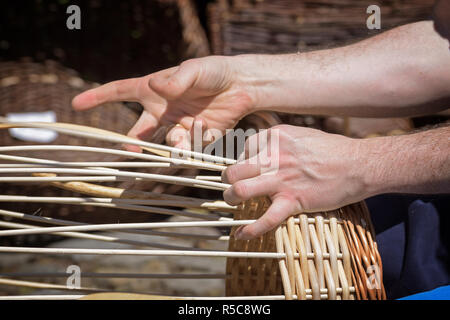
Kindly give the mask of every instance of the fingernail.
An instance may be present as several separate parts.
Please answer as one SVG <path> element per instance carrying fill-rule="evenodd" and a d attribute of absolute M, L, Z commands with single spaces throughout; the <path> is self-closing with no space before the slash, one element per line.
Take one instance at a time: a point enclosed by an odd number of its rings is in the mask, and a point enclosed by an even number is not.
<path fill-rule="evenodd" d="M 240 227 L 235 231 L 234 236 L 236 240 L 243 240 L 242 229 L 242 227 Z"/>
<path fill-rule="evenodd" d="M 229 183 L 226 177 L 226 170 L 222 171 L 221 175 L 221 179 L 223 183 Z"/>
<path fill-rule="evenodd" d="M 127 144 L 122 144 L 122 148 L 126 150 L 127 151 L 139 153 L 142 153 L 142 149 L 139 146 Z"/>

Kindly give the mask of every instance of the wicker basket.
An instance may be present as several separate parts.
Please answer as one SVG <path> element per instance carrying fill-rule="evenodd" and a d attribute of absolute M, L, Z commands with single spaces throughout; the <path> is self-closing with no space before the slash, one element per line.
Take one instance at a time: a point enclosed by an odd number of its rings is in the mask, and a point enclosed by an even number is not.
<path fill-rule="evenodd" d="M 382 264 L 375 240 L 374 233 L 368 210 L 364 202 L 360 202 L 333 211 L 309 214 L 302 214 L 289 218 L 285 224 L 259 238 L 252 240 L 238 241 L 231 237 L 229 244 L 229 251 L 253 252 L 277 252 L 287 256 L 281 259 L 227 258 L 226 296 L 255 298 L 259 296 L 278 298 L 283 296 L 287 300 L 297 299 L 302 300 L 385 300 L 386 296 L 382 275 Z M 178 297 L 138 294 L 103 293 L 84 296 L 85 300 L 109 299 L 118 300 L 136 299 L 140 300 L 169 299 L 183 299 Z M 257 218 L 264 212 L 270 202 L 266 199 L 249 200 L 236 218 L 243 219 Z"/>
<path fill-rule="evenodd" d="M 304 213 L 288 218 L 281 226 L 254 240 L 238 241 L 233 236 L 236 229 L 232 229 L 228 238 L 228 250 L 219 252 L 197 251 L 190 247 L 181 249 L 172 247 L 168 252 L 149 250 L 132 250 L 125 252 L 119 250 L 105 251 L 94 249 L 88 253 L 82 250 L 61 248 L 51 249 L 10 248 L 0 247 L 0 252 L 45 253 L 72 254 L 81 253 L 107 255 L 113 254 L 194 256 L 199 258 L 212 257 L 226 257 L 226 294 L 232 298 L 238 296 L 251 297 L 295 299 L 386 299 L 383 286 L 381 259 L 374 238 L 374 233 L 367 207 L 361 202 L 328 212 Z M 161 194 L 157 195 L 130 189 L 111 188 L 79 182 L 75 183 L 69 182 L 59 186 L 79 193 L 97 197 L 104 197 L 107 203 L 139 203 L 154 206 L 145 208 L 153 212 L 162 212 L 157 206 L 182 207 L 192 211 L 164 211 L 171 215 L 186 215 L 195 219 L 187 224 L 172 224 L 173 227 L 206 226 L 238 226 L 247 224 L 258 218 L 266 212 L 270 202 L 267 198 L 253 199 L 240 206 L 229 206 L 222 201 L 214 201 L 192 197 L 188 198 Z M 20 225 L 11 226 L 17 230 L 1 231 L 1 236 L 33 234 L 59 233 L 70 237 L 87 236 L 63 231 L 83 231 L 171 227 L 167 224 L 138 224 L 129 225 L 113 224 L 88 226 L 78 225 L 79 218 L 72 221 L 61 221 L 66 227 L 51 229 L 26 226 L 24 231 Z M 228 185 L 199 178 L 170 177 L 166 176 L 157 178 L 171 184 L 181 183 L 192 188 L 213 188 L 224 191 Z M 211 167 L 210 155 L 202 155 L 203 161 L 184 160 L 184 165 L 189 165 L 206 170 L 223 171 L 223 165 Z M 29 124 L 47 128 L 74 128 L 68 124 L 45 125 L 41 124 Z M 57 168 L 38 168 L 24 172 L 62 172 Z M 129 243 L 126 238 L 101 239 L 101 241 Z M 78 202 L 93 206 L 100 199 L 88 199 Z M 176 162 L 183 160 L 161 157 L 157 161 Z M 107 171 L 102 174 L 124 175 L 124 171 Z M 159 146 L 152 144 L 153 150 L 167 150 L 167 146 Z M 96 132 L 91 128 L 83 127 L 80 132 Z M 16 213 L 2 212 L 2 215 L 18 217 Z M 20 199 L 25 202 L 32 199 L 13 196 L 14 200 Z M 182 234 L 183 237 L 201 236 L 202 234 Z M 149 245 L 143 242 L 131 242 L 136 246 Z M 95 138 L 103 140 L 105 135 L 97 133 Z M 134 177 L 154 178 L 136 173 Z M 23 172 L 21 168 L 3 172 Z M 44 199 L 49 203 L 59 199 Z M 109 138 L 119 141 L 112 133 Z M 221 159 L 232 165 L 232 160 Z M 61 202 L 72 203 L 72 198 Z M 36 218 L 21 216 L 26 219 L 36 220 Z M 145 209 L 134 206 L 135 211 Z M 161 245 L 168 247 L 164 240 Z M 180 150 L 171 149 L 174 153 Z M 89 291 L 97 289 L 83 289 Z"/>
<path fill-rule="evenodd" d="M 368 210 L 363 201 L 334 211 L 299 215 L 288 219 L 287 224 L 257 239 L 248 241 L 237 241 L 231 236 L 229 246 L 230 251 L 274 252 L 285 253 L 288 258 L 277 261 L 273 259 L 227 259 L 227 273 L 232 276 L 226 281 L 226 294 L 232 296 L 285 295 L 286 299 L 316 300 L 325 299 L 333 300 L 340 299 L 349 300 L 357 299 L 386 300 L 382 277 L 382 264 L 375 240 L 375 236 Z M 236 218 L 241 219 L 257 219 L 267 208 L 270 201 L 263 199 L 248 202 Z M 294 219 L 298 219 L 300 223 L 294 223 Z"/>
<path fill-rule="evenodd" d="M 25 59 L 21 62 L 8 62 L 0 63 L 0 115 L 5 116 L 9 113 L 21 112 L 35 112 L 54 111 L 59 122 L 67 122 L 91 126 L 115 131 L 125 135 L 137 120 L 139 115 L 127 108 L 121 103 L 109 103 L 94 109 L 83 112 L 75 112 L 71 106 L 71 99 L 81 92 L 92 88 L 97 85 L 82 80 L 75 71 L 68 69 L 53 61 L 48 61 L 44 64 L 35 63 Z M 60 135 L 51 143 L 56 144 L 90 145 L 98 147 L 111 146 L 110 143 L 100 142 L 96 140 Z M 76 155 L 64 153 L 54 154 L 55 160 L 64 161 L 99 161 L 98 155 Z M 24 145 L 37 144 L 32 142 L 17 140 L 4 131 L 0 136 L 0 145 Z M 115 161 L 117 157 L 110 158 L 102 156 L 103 161 Z M 46 153 L 34 154 L 43 157 Z"/>

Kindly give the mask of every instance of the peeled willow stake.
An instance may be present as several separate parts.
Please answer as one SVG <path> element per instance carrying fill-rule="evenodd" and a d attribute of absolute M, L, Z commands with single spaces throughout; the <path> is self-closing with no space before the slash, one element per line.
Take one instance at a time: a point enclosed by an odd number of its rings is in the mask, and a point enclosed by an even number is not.
<path fill-rule="evenodd" d="M 0 236 L 22 235 L 29 234 L 45 234 L 58 232 L 79 231 L 96 231 L 115 230 L 138 229 L 176 228 L 189 227 L 225 227 L 246 225 L 255 222 L 255 220 L 240 220 L 236 221 L 230 220 L 225 220 L 223 221 L 206 221 L 184 222 L 166 222 L 144 223 L 132 223 L 110 224 L 100 224 L 76 226 L 58 227 L 52 227 L 36 228 L 24 230 L 18 230 L 0 231 Z"/>
<path fill-rule="evenodd" d="M 206 170 L 223 171 L 226 167 L 219 165 L 194 161 L 178 158 L 171 158 L 147 154 L 126 151 L 114 149 L 80 146 L 58 145 L 40 145 L 36 146 L 24 146 L 0 147 L 0 152 L 30 151 L 67 151 L 88 152 L 110 154 L 151 161 L 171 163 L 178 166 L 184 166 L 190 168 L 204 169 Z M 51 161 L 38 159 L 35 163 L 51 163 Z"/>
<path fill-rule="evenodd" d="M 286 257 L 286 254 L 274 252 L 248 252 L 228 251 L 224 251 L 176 250 L 166 250 L 122 249 L 95 249 L 73 248 L 44 248 L 22 247 L 12 247 L 0 246 L 0 252 L 7 253 L 19 253 L 42 254 L 57 254 L 66 255 L 71 254 L 94 255 L 121 255 L 144 256 L 180 256 L 203 257 L 241 258 L 250 259 L 281 259 Z M 311 254 L 308 259 L 314 258 Z"/>
<path fill-rule="evenodd" d="M 194 280 L 199 279 L 224 279 L 228 276 L 225 274 L 210 274 L 202 273 L 204 274 L 196 273 L 198 274 L 190 273 L 151 273 L 153 274 L 145 273 L 101 273 L 81 272 L 80 275 L 81 278 L 111 278 L 124 279 L 128 278 L 139 279 L 190 279 Z M 14 272 L 16 273 L 0 273 L 0 277 L 39 278 L 67 278 L 68 273 L 62 272 L 36 272 L 20 273 Z"/>
<path fill-rule="evenodd" d="M 44 128 L 71 135 L 118 143 L 135 145 L 143 147 L 150 151 L 158 154 L 162 154 L 167 157 L 179 156 L 184 157 L 192 157 L 200 160 L 228 164 L 234 164 L 236 161 L 232 159 L 209 155 L 197 152 L 146 142 L 106 130 L 84 126 L 65 123 L 44 123 L 36 122 L 18 123 L 6 122 L 4 123 L 0 123 L 0 128 Z M 161 153 L 157 151 L 164 151 L 167 153 Z"/>
<path fill-rule="evenodd" d="M 83 287 L 77 288 L 71 288 L 66 285 L 62 285 L 52 284 L 47 283 L 26 281 L 20 280 L 8 279 L 0 277 L 0 284 L 7 285 L 25 287 L 41 289 L 62 290 L 67 290 L 80 292 L 105 292 L 108 290 L 93 288 L 87 288 Z"/>
<path fill-rule="evenodd" d="M 211 240 L 228 241 L 230 236 L 220 236 L 190 233 L 169 232 L 165 231 L 145 230 L 147 231 L 137 230 L 131 230 L 121 231 L 120 233 L 132 234 L 156 236 L 166 237 L 185 238 L 207 240 Z M 32 215 L 6 210 L 0 210 L 0 215 L 10 218 L 22 219 L 23 220 L 55 225 L 64 226 L 89 225 L 85 223 L 78 222 L 59 219 L 48 217 L 44 217 Z"/>
<path fill-rule="evenodd" d="M 144 212 L 149 213 L 154 213 L 173 216 L 175 215 L 180 216 L 184 216 L 204 220 L 228 220 L 231 218 L 221 217 L 220 215 L 199 213 L 191 212 L 184 210 L 177 210 L 158 207 L 150 206 L 145 206 L 132 204 L 116 203 L 110 203 L 88 202 L 68 201 L 64 201 L 64 203 L 69 204 L 74 204 L 84 206 L 88 206 L 105 207 L 119 209 L 126 209 L 132 211 Z M 25 202 L 52 202 L 50 201 L 39 201 L 36 199 L 29 199 Z M 11 202 L 9 201 L 5 201 L 5 198 L 2 199 L 6 202 Z"/>
<path fill-rule="evenodd" d="M 144 199 L 142 200 L 151 199 L 164 200 L 176 204 L 180 202 L 190 203 L 190 207 L 194 208 L 206 206 L 210 209 L 215 209 L 223 211 L 233 211 L 238 210 L 238 206 L 231 206 L 227 204 L 222 200 L 213 200 L 175 195 L 128 189 L 106 186 L 82 182 L 72 182 L 61 183 L 59 182 L 51 182 L 51 185 L 59 188 L 79 193 L 97 197 L 114 198 L 121 198 Z M 41 173 L 36 173 L 32 176 L 45 177 L 52 177 L 56 176 L 55 174 Z"/>
<path fill-rule="evenodd" d="M 79 203 L 107 203 L 126 204 L 143 205 L 167 207 L 168 206 L 175 207 L 194 208 L 192 207 L 205 208 L 222 208 L 228 210 L 236 209 L 231 206 L 224 204 L 206 201 L 197 205 L 190 201 L 182 200 L 163 200 L 153 199 L 113 198 L 73 197 L 38 197 L 20 196 L 0 195 L 0 202 L 17 202 L 15 201 L 25 202 L 60 203 L 73 203 L 71 204 Z"/>
<path fill-rule="evenodd" d="M 88 234 L 76 232 L 59 232 L 54 234 L 57 235 L 72 238 L 85 239 L 98 241 L 105 242 L 112 242 L 117 243 L 137 246 L 142 247 L 147 247 L 163 249 L 182 250 L 202 250 L 189 247 L 177 246 L 168 244 L 160 243 L 139 241 L 108 236 L 102 235 L 98 235 Z M 10 228 L 15 229 L 13 228 L 32 229 L 36 226 L 26 224 L 22 224 L 9 222 L 4 222 L 0 221 L 0 227 Z"/>
<path fill-rule="evenodd" d="M 53 173 L 77 174 L 96 175 L 108 175 L 106 176 L 115 175 L 121 177 L 140 178 L 146 180 L 162 182 L 187 186 L 196 186 L 200 188 L 212 188 L 220 190 L 224 190 L 230 186 L 230 185 L 213 181 L 202 180 L 189 178 L 167 176 L 167 175 L 132 172 L 116 170 L 105 170 L 83 169 L 61 168 L 0 168 L 0 173 Z"/>

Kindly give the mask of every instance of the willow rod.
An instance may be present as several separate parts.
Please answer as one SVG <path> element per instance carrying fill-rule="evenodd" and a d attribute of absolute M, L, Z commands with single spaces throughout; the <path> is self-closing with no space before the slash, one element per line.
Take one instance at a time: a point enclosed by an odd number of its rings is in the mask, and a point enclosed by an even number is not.
<path fill-rule="evenodd" d="M 93 249 L 71 248 L 46 248 L 24 247 L 16 247 L 0 246 L 0 252 L 7 253 L 19 253 L 42 254 L 56 254 L 69 255 L 73 254 L 92 255 L 123 255 L 146 256 L 181 256 L 202 257 L 241 258 L 277 259 L 286 259 L 286 253 L 268 252 L 250 252 L 232 251 L 192 250 L 166 250 L 122 249 Z M 308 259 L 314 259 L 316 258 L 314 253 L 307 253 L 306 255 Z M 322 259 L 330 259 L 330 253 L 322 253 Z M 292 255 L 295 259 L 300 257 L 299 253 L 295 253 Z M 342 259 L 342 254 L 337 254 L 337 259 Z M 33 231 L 33 229 L 23 230 L 26 231 Z"/>
<path fill-rule="evenodd" d="M 65 168 L 0 168 L 0 173 L 57 173 L 76 174 L 99 175 L 104 175 L 109 176 L 113 175 L 121 177 L 140 178 L 146 180 L 161 182 L 165 183 L 204 188 L 211 188 L 222 190 L 226 189 L 231 185 L 227 184 L 210 181 L 193 179 L 189 178 L 171 176 L 167 175 L 156 174 L 135 172 L 115 170 L 78 169 Z"/>
<path fill-rule="evenodd" d="M 254 222 L 257 220 L 239 220 L 235 221 L 229 220 L 223 221 L 199 221 L 191 222 L 164 222 L 142 223 L 132 223 L 110 224 L 101 224 L 77 226 L 55 227 L 50 227 L 38 228 L 27 230 L 20 230 L 0 231 L 0 236 L 5 236 L 25 234 L 38 234 L 73 231 L 93 231 L 112 230 L 135 229 L 173 228 L 177 227 L 226 227 L 246 225 Z"/>
<path fill-rule="evenodd" d="M 128 204 L 152 206 L 165 206 L 189 208 L 211 208 L 218 209 L 235 210 L 236 208 L 223 203 L 209 202 L 205 202 L 197 204 L 190 201 L 176 200 L 143 199 L 125 198 L 108 198 L 86 197 L 35 197 L 27 196 L 5 195 L 0 195 L 0 202 L 14 202 L 18 201 L 23 202 L 57 203 L 67 204 L 90 203 L 94 202 L 99 203 L 107 203 Z"/>
<path fill-rule="evenodd" d="M 52 182 L 49 184 L 58 188 L 96 197 L 117 198 L 149 199 L 191 201 L 192 203 L 192 207 L 198 206 L 205 202 L 217 204 L 221 210 L 225 210 L 226 205 L 230 210 L 234 210 L 238 208 L 237 206 L 230 206 L 222 200 L 213 200 L 191 197 L 160 193 L 144 191 L 114 187 L 82 182 L 76 182 L 75 181 L 62 183 L 58 182 Z M 56 176 L 56 174 L 47 174 L 43 173 L 41 174 L 33 174 L 33 176 L 48 177 Z"/>
<path fill-rule="evenodd" d="M 80 278 L 105 278 L 128 279 L 198 279 L 225 279 L 231 277 L 231 275 L 224 274 L 190 273 L 192 274 L 182 273 L 168 273 L 164 274 L 158 273 L 100 273 L 80 272 Z M 5 277 L 12 278 L 10 277 L 25 278 L 66 278 L 69 274 L 65 272 L 31 272 L 27 273 L 21 272 L 15 272 L 13 273 L 0 273 L 0 278 Z"/>
<path fill-rule="evenodd" d="M 81 146 L 61 145 L 30 145 L 26 146 L 14 146 L 0 147 L 0 152 L 32 151 L 68 151 L 87 152 L 111 154 L 150 161 L 173 163 L 171 164 L 193 168 L 219 171 L 223 171 L 226 167 L 224 166 L 213 164 L 176 158 L 170 158 L 154 155 L 140 153 L 121 150 L 106 148 Z M 40 163 L 44 163 L 51 160 L 45 160 L 41 159 Z"/>
<path fill-rule="evenodd" d="M 136 145 L 153 149 L 165 151 L 169 152 L 172 155 L 181 155 L 183 158 L 187 156 L 202 160 L 227 164 L 234 164 L 236 160 L 206 154 L 198 152 L 181 149 L 158 144 L 144 141 L 129 137 L 113 132 L 101 129 L 84 126 L 65 123 L 54 123 L 36 122 L 18 123 L 6 122 L 1 125 L 0 128 L 42 128 L 54 130 L 54 131 L 70 135 L 75 136 L 117 143 Z"/>
<path fill-rule="evenodd" d="M 7 236 L 29 234 L 42 234 L 58 232 L 77 231 L 94 231 L 115 230 L 138 229 L 172 228 L 193 227 L 227 227 L 247 225 L 255 222 L 257 220 L 236 220 L 221 218 L 221 221 L 200 221 L 178 222 L 162 222 L 140 223 L 103 224 L 102 224 L 56 227 L 46 227 L 27 230 L 16 230 L 0 231 L 0 236 Z M 294 223 L 299 224 L 300 222 L 298 218 L 294 219 Z"/>
<path fill-rule="evenodd" d="M 114 237 L 102 235 L 87 234 L 78 232 L 59 232 L 54 234 L 56 235 L 73 238 L 93 240 L 105 242 L 109 242 L 118 243 L 137 246 L 144 247 L 158 248 L 162 249 L 181 250 L 198 250 L 202 251 L 207 249 L 199 249 L 191 247 L 187 247 L 171 245 L 162 243 L 147 242 L 125 239 Z M 37 227 L 32 225 L 0 221 L 0 227 L 11 228 L 31 229 Z"/>
<path fill-rule="evenodd" d="M 121 278 L 144 279 L 190 279 L 194 280 L 203 279 L 223 279 L 230 278 L 232 274 L 147 274 L 125 273 L 80 273 L 80 278 L 116 278 L 123 279 Z M 61 272 L 40 272 L 36 273 L 16 273 L 0 274 L 0 277 L 6 276 L 11 277 L 36 278 L 36 277 L 43 278 L 66 278 L 69 273 Z M 319 291 L 321 295 L 327 295 L 329 289 L 325 288 L 320 288 Z M 304 289 L 305 293 L 312 298 L 312 289 Z M 349 289 L 349 293 L 355 293 L 356 289 L 352 285 Z M 342 294 L 343 290 L 341 287 L 335 289 L 337 294 Z M 254 278 L 258 276 L 255 274 Z"/>
<path fill-rule="evenodd" d="M 0 246 L 0 252 L 7 253 L 19 253 L 42 254 L 54 254 L 69 255 L 73 254 L 90 255 L 123 255 L 146 256 L 185 256 L 209 258 L 213 257 L 228 258 L 242 258 L 275 259 L 282 259 L 286 258 L 286 253 L 268 252 L 251 252 L 229 251 L 218 251 L 172 250 L 152 250 L 120 249 L 99 249 L 65 248 L 46 248 L 24 247 L 16 247 Z M 314 253 L 307 253 L 308 259 L 314 259 L 315 257 Z M 324 253 L 322 258 L 329 259 L 329 254 Z M 299 259 L 299 254 L 297 253 L 292 256 Z M 34 231 L 34 229 L 23 230 L 26 231 Z M 342 254 L 337 256 L 342 259 Z"/>
<path fill-rule="evenodd" d="M 151 206 L 146 206 L 130 204 L 110 203 L 87 202 L 81 203 L 77 203 L 65 202 L 69 205 L 92 206 L 103 207 L 117 209 L 123 209 L 133 211 L 148 213 L 153 213 L 174 216 L 181 216 L 210 221 L 213 220 L 230 220 L 231 218 L 222 217 L 218 215 L 212 214 L 198 213 L 192 212 L 185 210 L 178 210 L 172 209 L 162 208 Z"/>
<path fill-rule="evenodd" d="M 25 183 L 48 182 L 70 182 L 74 181 L 81 182 L 116 182 L 129 181 L 131 180 L 114 176 L 64 176 L 56 177 L 58 176 L 50 177 L 34 177 L 22 176 L 16 177 L 0 177 L 0 183 L 7 183 L 18 182 Z M 140 180 L 138 177 L 136 180 Z"/>
<path fill-rule="evenodd" d="M 166 237 L 187 238 L 191 238 L 205 240 L 213 240 L 228 241 L 230 236 L 219 236 L 198 234 L 188 233 L 181 233 L 161 231 L 151 230 L 142 231 L 138 230 L 133 230 L 132 229 L 125 231 L 119 231 L 118 233 L 138 234 L 142 235 L 151 236 L 162 236 Z M 81 225 L 89 225 L 85 223 L 59 219 L 48 217 L 44 217 L 6 210 L 0 209 L 0 215 L 8 217 L 20 219 L 30 221 L 58 225 L 70 226 Z"/>
<path fill-rule="evenodd" d="M 0 300 L 77 300 L 84 297 L 86 295 L 21 295 L 17 296 L 0 296 Z"/>
<path fill-rule="evenodd" d="M 157 300 L 165 299 L 180 300 L 244 300 L 286 300 L 286 296 L 282 295 L 252 296 L 248 296 L 208 297 L 185 297 L 181 296 L 177 297 L 165 296 L 157 296 L 143 295 L 142 294 L 143 298 L 148 297 L 148 299 Z M 74 300 L 83 299 L 89 296 L 83 295 L 25 295 L 23 296 L 0 296 L 0 300 Z M 319 299 L 325 300 L 329 299 L 327 294 L 321 294 Z M 312 295 L 306 295 L 306 300 L 312 300 Z M 295 301 L 297 299 L 297 295 L 293 295 L 292 297 Z M 122 300 L 121 296 L 117 294 L 117 299 Z M 142 295 L 136 294 L 136 298 L 138 298 Z M 109 298 L 111 294 L 108 294 L 108 298 L 103 298 L 103 300 Z M 133 294 L 130 296 L 134 296 Z"/>
<path fill-rule="evenodd" d="M 71 288 L 65 285 L 52 284 L 39 282 L 18 280 L 2 278 L 0 276 L 0 284 L 13 286 L 26 287 L 41 289 L 65 290 L 73 291 L 92 292 L 105 292 L 107 291 L 103 289 L 91 288 L 79 287 L 81 288 Z"/>
<path fill-rule="evenodd" d="M 223 279 L 230 278 L 232 274 L 151 274 L 143 273 L 145 274 L 133 273 L 93 273 L 83 272 L 79 274 L 81 278 L 116 278 L 120 279 L 124 278 L 141 279 L 202 279 Z M 70 274 L 63 272 L 49 272 L 23 273 L 17 272 L 19 273 L 10 273 L 0 274 L 0 278 L 3 277 L 36 278 L 65 278 Z M 328 288 L 320 288 L 319 292 L 324 295 L 328 293 Z M 349 293 L 355 293 L 356 290 L 354 286 L 349 287 Z M 341 294 L 344 290 L 340 287 L 335 289 L 337 294 Z M 304 289 L 306 294 L 312 295 L 312 289 Z M 253 278 L 259 277 L 256 274 Z"/>
<path fill-rule="evenodd" d="M 173 166 L 169 163 L 155 162 L 58 162 L 60 163 L 46 164 L 0 164 L 0 168 L 37 168 L 48 167 L 49 165 L 65 167 L 99 167 L 122 168 L 168 168 Z M 200 175 L 196 177 L 201 177 Z M 207 179 L 207 177 L 204 178 Z"/>
<path fill-rule="evenodd" d="M 51 166 L 60 167 L 81 167 L 85 168 L 90 167 L 104 167 L 100 169 L 115 168 L 169 168 L 173 167 L 178 168 L 186 168 L 186 166 L 180 165 L 174 165 L 173 163 L 165 162 L 151 162 L 121 161 L 113 162 L 115 161 L 105 162 L 63 162 L 52 160 L 33 158 L 29 157 L 15 156 L 0 154 L 0 159 L 21 162 L 24 164 L 0 164 L 0 168 L 38 168 Z M 197 179 L 217 181 L 222 181 L 220 176 L 200 176 L 193 176 L 193 178 Z"/>

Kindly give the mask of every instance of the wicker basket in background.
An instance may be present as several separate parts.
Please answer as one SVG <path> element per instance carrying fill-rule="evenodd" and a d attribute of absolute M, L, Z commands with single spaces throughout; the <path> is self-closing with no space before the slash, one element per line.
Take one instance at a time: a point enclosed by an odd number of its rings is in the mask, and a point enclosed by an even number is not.
<path fill-rule="evenodd" d="M 218 0 L 209 6 L 209 25 L 212 49 L 213 53 L 229 55 L 248 53 L 274 53 L 301 52 L 333 47 L 356 41 L 400 25 L 429 18 L 434 0 L 396 0 L 384 1 L 380 5 L 382 26 L 380 30 L 367 30 L 366 21 L 369 15 L 365 12 L 368 6 L 375 3 L 370 1 L 333 0 L 329 1 L 307 0 L 302 1 L 292 0 L 261 0 L 257 1 L 249 0 Z"/>

